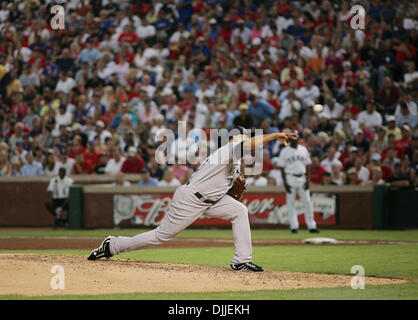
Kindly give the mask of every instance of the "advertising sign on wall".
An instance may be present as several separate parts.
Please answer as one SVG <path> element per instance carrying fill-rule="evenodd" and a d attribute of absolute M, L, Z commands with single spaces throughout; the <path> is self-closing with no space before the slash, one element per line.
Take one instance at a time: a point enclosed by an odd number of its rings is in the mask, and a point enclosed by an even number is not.
<path fill-rule="evenodd" d="M 147 194 L 139 195 L 114 195 L 113 200 L 113 212 L 114 224 L 118 225 L 123 221 L 129 219 L 133 225 L 154 226 L 158 226 L 166 211 L 170 203 L 172 195 L 170 194 L 155 195 Z M 287 211 L 286 198 L 285 194 L 272 194 L 250 193 L 243 196 L 242 203 L 247 206 L 249 214 L 249 220 L 251 225 L 288 225 L 289 221 Z M 313 193 L 311 199 L 316 222 L 321 225 L 336 225 L 336 195 L 320 193 Z M 231 222 L 215 218 L 208 218 L 203 215 L 192 224 L 196 226 L 214 226 L 229 225 Z M 296 210 L 300 225 L 305 225 L 304 214 L 304 206 L 301 200 L 296 200 Z"/>

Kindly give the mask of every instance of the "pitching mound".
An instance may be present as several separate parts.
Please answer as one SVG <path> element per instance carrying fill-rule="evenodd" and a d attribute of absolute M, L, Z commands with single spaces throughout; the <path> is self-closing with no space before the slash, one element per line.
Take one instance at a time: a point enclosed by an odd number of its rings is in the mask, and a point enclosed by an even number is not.
<path fill-rule="evenodd" d="M 333 287 L 350 286 L 351 276 L 274 271 L 266 271 L 262 273 L 237 272 L 221 267 L 145 262 L 135 260 L 117 259 L 113 258 L 109 260 L 88 261 L 85 256 L 74 255 L 0 254 L 0 294 L 45 295 L 127 293 L 138 292 L 199 292 L 222 291 L 250 291 L 259 290 Z M 56 275 L 51 272 L 51 268 L 56 265 L 64 267 L 65 277 L 65 290 L 51 290 L 51 279 Z M 366 285 L 401 283 L 405 280 L 380 278 L 365 278 Z"/>

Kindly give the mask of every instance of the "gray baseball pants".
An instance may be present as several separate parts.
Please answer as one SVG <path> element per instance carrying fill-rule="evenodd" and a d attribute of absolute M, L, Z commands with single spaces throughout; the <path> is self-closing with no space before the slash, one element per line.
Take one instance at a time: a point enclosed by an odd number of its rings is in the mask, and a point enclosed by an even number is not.
<path fill-rule="evenodd" d="M 242 203 L 234 199 L 228 195 L 224 195 L 221 199 L 214 204 L 207 204 L 195 196 L 196 190 L 190 185 L 183 185 L 176 190 L 174 194 L 170 205 L 159 226 L 153 230 L 130 237 L 111 237 L 110 244 L 110 251 L 113 256 L 122 252 L 136 250 L 150 244 L 157 245 L 170 240 L 183 230 L 193 223 L 198 218 L 203 215 L 214 218 L 218 218 L 231 221 L 235 247 L 233 259 L 230 262 L 234 264 L 248 262 L 252 261 L 252 251 L 251 234 L 248 216 L 248 210 Z"/>

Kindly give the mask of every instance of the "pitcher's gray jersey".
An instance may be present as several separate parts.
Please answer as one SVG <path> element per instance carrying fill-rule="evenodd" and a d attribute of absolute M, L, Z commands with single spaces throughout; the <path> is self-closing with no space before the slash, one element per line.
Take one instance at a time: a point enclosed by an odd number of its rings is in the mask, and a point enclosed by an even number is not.
<path fill-rule="evenodd" d="M 176 189 L 170 204 L 160 224 L 156 229 L 130 237 L 110 237 L 110 253 L 114 255 L 122 252 L 136 250 L 151 244 L 155 245 L 160 244 L 171 239 L 203 215 L 207 218 L 216 218 L 231 221 L 234 238 L 235 251 L 231 263 L 235 264 L 248 262 L 252 261 L 252 248 L 250 227 L 248 215 L 248 210 L 245 205 L 229 196 L 224 196 L 239 175 L 242 151 L 242 142 L 237 143 L 229 143 L 215 151 L 207 158 L 203 162 L 187 183 Z M 209 204 L 203 200 L 217 201 Z M 206 199 L 201 198 L 200 195 L 204 196 Z"/>
<path fill-rule="evenodd" d="M 242 154 L 242 142 L 232 142 L 225 145 L 214 152 L 202 162 L 198 169 L 192 176 L 189 181 L 191 186 L 208 199 L 215 201 L 224 195 L 230 188 L 235 180 L 239 176 Z"/>

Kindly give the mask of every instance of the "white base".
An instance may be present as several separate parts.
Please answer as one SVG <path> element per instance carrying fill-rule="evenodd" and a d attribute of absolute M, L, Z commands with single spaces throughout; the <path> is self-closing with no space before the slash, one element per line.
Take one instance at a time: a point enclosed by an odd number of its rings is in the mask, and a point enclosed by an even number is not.
<path fill-rule="evenodd" d="M 337 242 L 337 240 L 332 238 L 320 237 L 316 237 L 314 238 L 310 238 L 302 240 L 302 243 L 307 244 L 336 244 Z"/>

